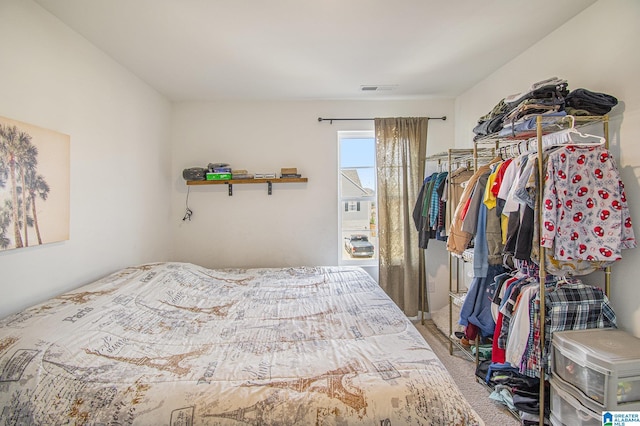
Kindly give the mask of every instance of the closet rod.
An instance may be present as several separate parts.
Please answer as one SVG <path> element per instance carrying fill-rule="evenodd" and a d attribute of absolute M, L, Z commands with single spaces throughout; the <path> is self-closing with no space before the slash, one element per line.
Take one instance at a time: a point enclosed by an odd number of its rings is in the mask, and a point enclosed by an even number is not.
<path fill-rule="evenodd" d="M 319 117 L 317 122 L 328 121 L 332 124 L 334 120 L 335 121 L 372 121 L 375 119 L 373 118 L 325 118 Z M 425 117 L 429 120 L 441 120 L 446 121 L 447 117 L 445 116 L 441 116 L 443 117 Z"/>

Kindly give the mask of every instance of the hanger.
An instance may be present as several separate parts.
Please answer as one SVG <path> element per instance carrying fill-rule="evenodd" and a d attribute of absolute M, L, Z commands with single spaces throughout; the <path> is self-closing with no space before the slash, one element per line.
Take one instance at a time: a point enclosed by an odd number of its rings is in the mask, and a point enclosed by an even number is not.
<path fill-rule="evenodd" d="M 579 132 L 575 127 L 575 117 L 569 115 L 565 116 L 571 119 L 571 125 L 569 128 L 556 132 L 548 134 L 542 136 L 542 144 L 543 148 L 556 146 L 567 145 L 593 146 L 604 145 L 605 143 L 605 138 L 600 136 L 589 134 Z"/>
<path fill-rule="evenodd" d="M 568 283 L 567 279 L 565 275 L 561 275 L 563 276 L 559 276 L 556 282 L 556 287 L 562 286 L 563 285 L 568 284 Z"/>

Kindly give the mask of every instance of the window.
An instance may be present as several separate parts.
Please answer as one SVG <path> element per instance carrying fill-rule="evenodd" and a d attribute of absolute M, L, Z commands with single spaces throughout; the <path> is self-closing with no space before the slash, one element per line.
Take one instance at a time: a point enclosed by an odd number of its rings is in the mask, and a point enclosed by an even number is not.
<path fill-rule="evenodd" d="M 339 211 L 339 264 L 377 265 L 378 253 L 376 198 L 376 164 L 375 139 L 373 131 L 338 131 L 339 157 L 338 183 Z"/>
<path fill-rule="evenodd" d="M 345 207 L 345 212 L 354 211 L 360 211 L 360 203 L 359 201 L 355 202 L 353 201 L 349 201 L 344 203 Z"/>

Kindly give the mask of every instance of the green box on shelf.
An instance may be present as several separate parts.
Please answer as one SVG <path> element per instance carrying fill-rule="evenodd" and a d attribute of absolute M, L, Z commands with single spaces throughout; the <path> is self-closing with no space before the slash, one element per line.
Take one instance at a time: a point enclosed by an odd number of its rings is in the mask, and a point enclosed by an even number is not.
<path fill-rule="evenodd" d="M 231 173 L 206 173 L 206 180 L 230 180 L 232 177 Z"/>

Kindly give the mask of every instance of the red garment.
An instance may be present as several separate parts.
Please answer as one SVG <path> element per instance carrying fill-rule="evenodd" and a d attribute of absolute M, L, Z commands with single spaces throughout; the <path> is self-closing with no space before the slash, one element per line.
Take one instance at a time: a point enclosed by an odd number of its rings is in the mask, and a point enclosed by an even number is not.
<path fill-rule="evenodd" d="M 506 363 L 506 350 L 498 347 L 498 339 L 501 331 L 503 319 L 503 313 L 498 313 L 493 339 L 492 346 L 492 360 L 491 358 L 492 363 Z"/>
<path fill-rule="evenodd" d="M 469 197 L 466 201 L 464 205 L 460 216 L 462 218 L 459 220 L 463 221 L 466 216 L 468 210 L 470 205 L 471 199 L 471 197 Z"/>
<path fill-rule="evenodd" d="M 509 158 L 503 162 L 496 175 L 496 177 L 491 188 L 490 189 L 491 193 L 496 197 L 498 196 L 499 190 L 506 170 L 513 158 Z"/>
<path fill-rule="evenodd" d="M 465 337 L 470 341 L 475 341 L 476 337 L 478 336 L 479 328 L 478 326 L 470 323 L 466 326 L 465 331 Z"/>

